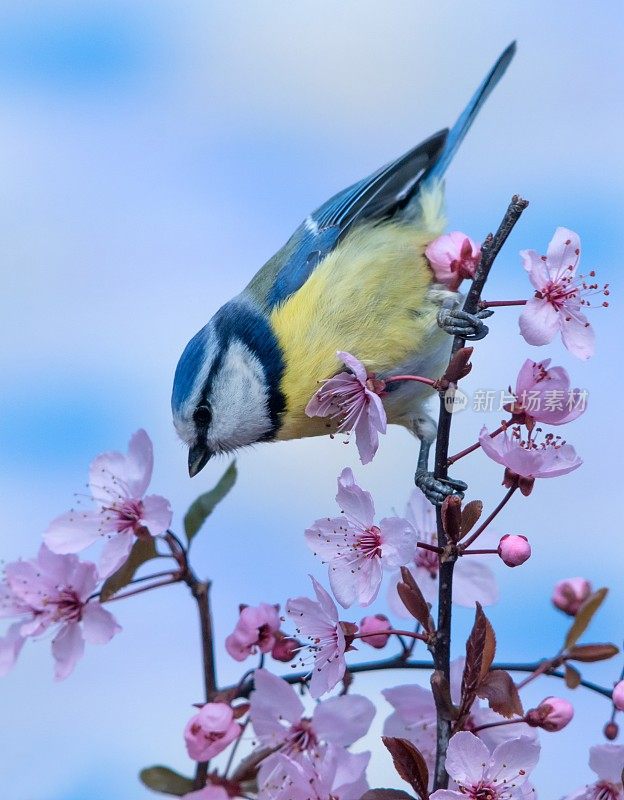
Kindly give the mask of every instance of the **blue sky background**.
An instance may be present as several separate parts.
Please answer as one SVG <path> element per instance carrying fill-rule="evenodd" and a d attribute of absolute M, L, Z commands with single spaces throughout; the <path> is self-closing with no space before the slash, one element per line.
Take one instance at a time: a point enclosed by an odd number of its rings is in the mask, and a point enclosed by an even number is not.
<path fill-rule="evenodd" d="M 558 343 L 537 353 L 520 340 L 513 308 L 496 314 L 491 337 L 479 344 L 469 388 L 505 388 L 526 356 L 555 358 L 590 392 L 590 411 L 565 433 L 585 459 L 585 468 L 560 480 L 539 483 L 529 501 L 515 498 L 496 529 L 530 536 L 535 557 L 519 571 L 494 565 L 501 579 L 501 603 L 490 612 L 504 659 L 537 658 L 556 650 L 566 623 L 549 605 L 550 586 L 561 577 L 582 574 L 613 591 L 590 636 L 619 642 L 622 634 L 621 394 L 622 112 L 622 11 L 615 4 L 475 2 L 217 2 L 5 0 L 0 11 L 0 240 L 3 286 L 0 302 L 0 441 L 1 555 L 6 561 L 34 553 L 48 521 L 67 507 L 84 483 L 89 460 L 102 449 L 124 449 L 131 433 L 143 425 L 156 443 L 154 490 L 170 496 L 178 524 L 189 502 L 217 479 L 227 462 L 214 462 L 192 483 L 170 421 L 169 396 L 174 365 L 187 339 L 250 278 L 308 212 L 332 194 L 452 121 L 501 50 L 517 37 L 518 57 L 482 114 L 447 176 L 450 225 L 480 238 L 497 223 L 513 191 L 532 201 L 498 263 L 487 293 L 490 298 L 526 296 L 528 285 L 516 252 L 524 246 L 543 250 L 557 224 L 579 231 L 583 242 L 583 264 L 613 284 L 612 309 L 591 315 L 598 334 L 597 356 L 587 365 L 573 360 Z M 11 800 L 132 800 L 149 797 L 134 778 L 141 767 L 158 761 L 189 771 L 180 732 L 201 689 L 195 610 L 182 587 L 173 587 L 114 607 L 125 632 L 105 648 L 91 647 L 71 680 L 54 685 L 48 641 L 26 647 L 18 667 L 0 683 L 4 741 L 0 758 L 0 787 Z M 417 444 L 402 430 L 392 430 L 372 466 L 361 468 L 354 449 L 326 440 L 263 446 L 240 455 L 240 482 L 198 540 L 194 555 L 198 572 L 213 576 L 219 642 L 233 626 L 238 602 L 281 601 L 307 590 L 307 573 L 324 574 L 302 541 L 305 525 L 334 508 L 335 477 L 347 462 L 375 497 L 380 515 L 402 508 L 411 488 Z M 576 719 L 562 734 L 542 736 L 544 757 L 534 776 L 542 797 L 556 797 L 588 780 L 587 746 L 599 742 L 609 704 L 575 692 Z M 478 453 L 454 471 L 470 482 L 471 496 L 496 502 L 501 470 Z M 455 419 L 456 450 L 470 443 L 483 421 L 495 427 L 500 416 L 463 413 Z M 371 784 L 393 781 L 387 758 L 379 753 L 371 769 Z M 221 649 L 218 674 L 224 683 L 237 678 L 238 667 Z M 471 614 L 459 610 L 454 649 L 460 655 Z M 608 684 L 621 662 L 583 670 Z M 374 696 L 391 678 L 358 680 L 359 689 Z M 546 682 L 527 693 L 532 703 L 563 687 Z M 380 700 L 378 731 L 388 708 Z"/>

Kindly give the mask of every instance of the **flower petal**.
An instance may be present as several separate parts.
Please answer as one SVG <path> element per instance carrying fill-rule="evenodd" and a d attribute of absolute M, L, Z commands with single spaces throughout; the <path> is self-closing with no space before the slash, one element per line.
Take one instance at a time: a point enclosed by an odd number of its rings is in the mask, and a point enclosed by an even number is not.
<path fill-rule="evenodd" d="M 70 511 L 58 517 L 51 522 L 43 537 L 45 543 L 51 551 L 59 554 L 76 553 L 86 548 L 99 539 L 103 532 L 103 518 L 97 511 Z"/>
<path fill-rule="evenodd" d="M 491 605 L 497 602 L 499 596 L 497 583 L 494 574 L 488 566 L 480 561 L 474 556 L 460 558 L 456 565 L 453 582 L 452 601 L 458 605 L 473 608 L 477 602 L 484 606 Z"/>
<path fill-rule="evenodd" d="M 521 334 L 527 343 L 538 346 L 544 345 L 552 341 L 559 329 L 561 313 L 554 308 L 551 303 L 544 299 L 534 297 L 528 300 L 519 317 L 519 325 Z"/>
<path fill-rule="evenodd" d="M 382 542 L 381 555 L 383 567 L 391 569 L 408 564 L 415 557 L 416 543 L 416 538 L 414 529 L 406 519 L 398 517 L 383 518 L 379 524 Z"/>
<path fill-rule="evenodd" d="M 478 783 L 483 778 L 486 766 L 490 760 L 490 754 L 486 746 L 473 734 L 466 731 L 461 731 L 450 738 L 446 758 L 446 769 L 450 776 L 461 786 L 471 786 Z"/>
<path fill-rule="evenodd" d="M 25 639 L 21 636 L 20 632 L 22 625 L 19 621 L 10 626 L 4 636 L 0 638 L 0 677 L 5 676 L 13 667 L 22 649 Z"/>
<path fill-rule="evenodd" d="M 606 744 L 591 747 L 590 751 L 589 766 L 597 775 L 599 779 L 605 780 L 616 784 L 620 784 L 624 767 L 624 745 Z"/>
<path fill-rule="evenodd" d="M 152 536 L 158 536 L 166 532 L 171 524 L 172 518 L 172 511 L 169 501 L 164 497 L 157 495 L 150 495 L 143 498 L 143 511 L 140 523 L 146 527 Z"/>
<path fill-rule="evenodd" d="M 356 377 L 361 384 L 365 384 L 368 376 L 366 368 L 361 361 L 351 354 L 345 351 L 337 351 L 337 356 L 351 371 Z"/>
<path fill-rule="evenodd" d="M 86 642 L 93 644 L 104 644 L 110 641 L 115 634 L 122 630 L 111 613 L 102 607 L 100 603 L 95 601 L 90 601 L 84 606 L 82 614 L 83 635 Z"/>
<path fill-rule="evenodd" d="M 79 625 L 72 623 L 63 626 L 52 642 L 52 653 L 55 660 L 55 680 L 63 680 L 69 676 L 84 653 L 84 640 Z"/>
<path fill-rule="evenodd" d="M 575 232 L 563 227 L 558 227 L 555 232 L 548 246 L 546 258 L 549 273 L 549 277 L 553 280 L 557 280 L 565 274 L 571 277 L 575 275 L 580 256 L 580 237 Z"/>
<path fill-rule="evenodd" d="M 519 785 L 524 782 L 526 778 L 538 763 L 540 752 L 540 746 L 537 740 L 524 736 L 506 741 L 499 745 L 492 754 L 490 766 L 488 773 L 494 783 L 502 784 Z"/>
<path fill-rule="evenodd" d="M 585 316 L 579 312 L 575 312 L 574 316 L 566 315 L 566 311 L 562 311 L 561 330 L 562 341 L 565 347 L 574 355 L 582 360 L 587 360 L 595 353 L 595 333 L 593 328 L 587 321 Z"/>
<path fill-rule="evenodd" d="M 284 721 L 293 724 L 300 720 L 304 712 L 304 707 L 294 689 L 282 679 L 263 669 L 257 669 L 254 673 L 254 689 L 250 698 L 250 718 L 255 732 L 264 746 L 276 747 L 285 740 L 288 728 L 284 725 Z"/>
<path fill-rule="evenodd" d="M 103 580 L 113 574 L 126 560 L 132 548 L 135 538 L 134 534 L 131 530 L 112 536 L 106 543 L 102 551 L 99 563 L 98 570 L 100 576 Z"/>
<path fill-rule="evenodd" d="M 312 722 L 314 731 L 320 740 L 327 741 L 337 745 L 348 747 L 366 734 L 375 715 L 375 705 L 367 698 L 360 695 L 344 695 L 326 700 L 315 707 Z"/>
<path fill-rule="evenodd" d="M 371 494 L 357 485 L 351 468 L 344 468 L 338 479 L 338 489 L 336 497 L 336 501 L 349 521 L 360 530 L 365 530 L 373 525 L 375 510 Z"/>

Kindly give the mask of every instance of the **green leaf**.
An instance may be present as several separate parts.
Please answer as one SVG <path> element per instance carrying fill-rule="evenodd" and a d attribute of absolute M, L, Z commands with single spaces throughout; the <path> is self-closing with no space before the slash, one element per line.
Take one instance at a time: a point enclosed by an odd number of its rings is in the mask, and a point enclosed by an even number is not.
<path fill-rule="evenodd" d="M 573 623 L 566 637 L 564 645 L 566 649 L 573 647 L 588 627 L 594 615 L 604 600 L 608 593 L 608 588 L 601 588 L 587 598 L 580 608 L 576 615 Z"/>
<path fill-rule="evenodd" d="M 164 766 L 158 765 L 143 769 L 140 773 L 140 779 L 145 786 L 155 791 L 176 796 L 181 796 L 192 791 L 194 787 L 192 779 L 187 778 Z"/>
<path fill-rule="evenodd" d="M 207 518 L 212 512 L 219 502 L 221 502 L 233 487 L 236 481 L 237 475 L 236 463 L 234 460 L 229 466 L 215 487 L 211 490 L 199 496 L 190 506 L 184 518 L 184 526 L 187 539 L 189 545 L 201 528 Z"/>
<path fill-rule="evenodd" d="M 104 602 L 130 583 L 140 566 L 157 556 L 157 552 L 154 538 L 150 537 L 142 537 L 136 540 L 127 559 L 122 566 L 105 581 L 102 587 L 100 595 L 100 600 Z"/>

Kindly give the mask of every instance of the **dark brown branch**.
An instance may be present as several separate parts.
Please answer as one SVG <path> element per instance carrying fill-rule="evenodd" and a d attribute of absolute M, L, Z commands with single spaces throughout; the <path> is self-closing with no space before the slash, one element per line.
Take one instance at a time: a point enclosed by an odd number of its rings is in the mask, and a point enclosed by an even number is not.
<path fill-rule="evenodd" d="M 196 602 L 199 615 L 202 652 L 202 670 L 205 702 L 210 702 L 217 692 L 216 665 L 215 660 L 212 619 L 209 594 L 211 584 L 207 581 L 200 581 L 190 567 L 187 550 L 177 536 L 170 529 L 165 536 L 165 540 L 170 548 L 172 555 L 180 566 L 180 580 L 187 584 Z M 205 786 L 208 769 L 208 762 L 198 762 L 194 780 L 194 789 L 200 789 Z"/>
<path fill-rule="evenodd" d="M 475 314 L 478 310 L 482 292 L 494 261 L 511 231 L 529 203 L 518 196 L 514 196 L 496 233 L 488 235 L 481 249 L 481 260 L 463 306 L 463 310 Z M 441 562 L 439 573 L 438 616 L 437 637 L 431 648 L 435 666 L 449 681 L 451 631 L 451 608 L 453 575 L 456 558 L 449 558 Z M 448 462 L 452 414 L 445 408 L 444 392 L 440 392 L 440 403 L 434 469 L 434 478 L 443 479 L 448 478 Z M 433 789 L 448 788 L 448 777 L 444 765 L 447 748 L 451 733 L 451 722 L 438 713 L 437 730 L 437 747 Z M 447 543 L 442 522 L 441 511 L 439 506 L 436 511 L 438 544 L 444 548 Z M 450 358 L 465 346 L 465 339 L 455 335 Z"/>
<path fill-rule="evenodd" d="M 434 665 L 433 661 L 417 660 L 405 660 L 402 653 L 394 657 L 375 661 L 354 664 L 348 667 L 349 673 L 353 674 L 394 670 L 434 670 Z M 534 673 L 542 666 L 544 662 L 493 662 L 491 669 L 511 672 Z M 227 687 L 221 690 L 225 694 L 236 690 L 236 698 L 247 699 L 253 689 L 253 676 L 241 683 Z M 592 682 L 582 679 L 580 685 L 611 700 L 612 689 L 606 688 Z M 292 672 L 281 676 L 283 680 L 293 685 L 305 683 L 310 673 L 298 672 Z M 565 675 L 563 671 L 556 669 L 550 669 L 540 674 L 549 677 L 565 680 Z"/>

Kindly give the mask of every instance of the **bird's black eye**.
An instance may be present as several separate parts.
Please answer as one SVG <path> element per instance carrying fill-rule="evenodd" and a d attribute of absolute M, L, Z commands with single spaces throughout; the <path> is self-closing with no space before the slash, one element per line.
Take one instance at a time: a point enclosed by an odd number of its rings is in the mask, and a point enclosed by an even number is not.
<path fill-rule="evenodd" d="M 194 421 L 197 425 L 205 427 L 209 425 L 211 421 L 212 417 L 212 411 L 209 405 L 204 404 L 197 407 L 194 412 L 193 417 Z"/>

